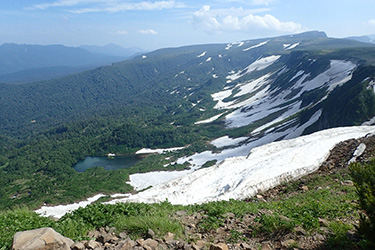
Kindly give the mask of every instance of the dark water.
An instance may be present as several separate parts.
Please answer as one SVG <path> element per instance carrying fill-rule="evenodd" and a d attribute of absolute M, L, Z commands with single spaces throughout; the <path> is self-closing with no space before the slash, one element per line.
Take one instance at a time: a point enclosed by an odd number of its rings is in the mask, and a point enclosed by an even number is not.
<path fill-rule="evenodd" d="M 80 172 L 84 172 L 86 169 L 98 166 L 102 167 L 106 170 L 113 170 L 125 168 L 129 168 L 142 159 L 141 157 L 135 155 L 131 155 L 129 156 L 120 156 L 112 158 L 104 157 L 87 157 L 82 161 L 79 162 L 73 166 L 76 171 Z"/>

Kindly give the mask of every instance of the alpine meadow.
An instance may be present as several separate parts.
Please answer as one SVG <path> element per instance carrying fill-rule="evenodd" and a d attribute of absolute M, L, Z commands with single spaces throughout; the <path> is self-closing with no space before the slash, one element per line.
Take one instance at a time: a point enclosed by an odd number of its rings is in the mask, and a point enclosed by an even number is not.
<path fill-rule="evenodd" d="M 375 44 L 359 38 L 331 38 L 319 30 L 302 33 L 226 43 L 203 44 L 159 49 L 149 52 L 134 49 L 118 56 L 88 51 L 88 47 L 72 48 L 60 46 L 11 46 L 13 51 L 0 64 L 0 249 L 11 249 L 13 235 L 19 231 L 49 227 L 77 242 L 96 241 L 99 246 L 73 249 L 181 249 L 227 249 L 370 249 L 374 246 L 373 235 L 375 224 L 374 210 L 375 102 Z M 84 171 L 77 171 L 75 166 L 83 161 L 100 159 L 109 164 L 129 156 L 137 158 L 131 165 L 110 171 L 101 163 L 95 163 Z M 26 48 L 39 56 L 27 62 Z M 149 247 L 145 242 L 152 238 L 158 245 Z M 118 236 L 107 241 L 102 239 L 111 234 Z M 174 236 L 172 242 L 166 235 Z"/>

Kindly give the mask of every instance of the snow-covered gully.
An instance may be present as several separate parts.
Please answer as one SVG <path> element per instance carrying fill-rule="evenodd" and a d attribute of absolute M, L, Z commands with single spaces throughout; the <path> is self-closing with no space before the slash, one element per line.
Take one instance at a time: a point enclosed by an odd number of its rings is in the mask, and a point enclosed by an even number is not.
<path fill-rule="evenodd" d="M 273 187 L 283 182 L 301 177 L 317 170 L 321 164 L 328 156 L 331 149 L 338 143 L 345 140 L 362 137 L 367 135 L 375 133 L 375 126 L 361 126 L 355 127 L 333 128 L 293 139 L 275 142 L 254 148 L 250 151 L 248 156 L 244 156 L 228 158 L 217 165 L 211 167 L 190 172 L 183 176 L 134 195 L 127 195 L 126 198 L 116 198 L 108 203 L 125 202 L 145 202 L 149 203 L 165 201 L 166 199 L 173 204 L 188 204 L 201 203 L 218 200 L 243 199 Z M 48 216 L 60 217 L 65 213 L 78 208 L 81 204 L 78 203 L 69 205 L 52 207 L 42 207 L 36 212 Z M 82 206 L 87 206 L 86 201 Z"/>

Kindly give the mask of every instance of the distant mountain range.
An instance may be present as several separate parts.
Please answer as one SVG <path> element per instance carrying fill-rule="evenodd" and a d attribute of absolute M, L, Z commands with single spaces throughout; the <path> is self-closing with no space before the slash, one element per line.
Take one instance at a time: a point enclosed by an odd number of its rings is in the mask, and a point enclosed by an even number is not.
<path fill-rule="evenodd" d="M 368 43 L 375 44 L 375 35 L 365 35 L 363 36 L 354 36 L 346 38 L 349 39 L 365 43 Z"/>
<path fill-rule="evenodd" d="M 121 46 L 114 44 L 109 44 L 104 46 L 86 45 L 79 46 L 79 48 L 81 48 L 93 53 L 101 54 L 109 56 L 118 56 L 126 58 L 130 58 L 135 56 L 141 53 L 145 53 L 146 51 L 142 49 L 138 48 L 125 48 Z"/>
<path fill-rule="evenodd" d="M 13 83 L 38 81 L 51 79 L 95 68 L 99 66 L 110 65 L 111 63 L 121 61 L 129 58 L 142 50 L 138 49 L 125 49 L 120 46 L 112 44 L 102 47 L 96 46 L 68 47 L 61 45 L 50 45 L 46 46 L 40 45 L 29 45 L 11 44 L 7 43 L 0 46 L 0 82 L 15 82 Z"/>
<path fill-rule="evenodd" d="M 221 115 L 221 120 L 229 129 L 256 123 L 259 131 L 298 115 L 298 119 L 288 125 L 305 123 L 315 114 L 315 121 L 300 131 L 313 131 L 336 126 L 357 125 L 366 120 L 375 110 L 364 109 L 358 112 L 346 114 L 342 108 L 358 109 L 360 102 L 347 107 L 351 100 L 341 100 L 344 96 L 357 99 L 362 90 L 349 90 L 372 75 L 372 71 L 367 68 L 375 61 L 375 46 L 347 39 L 337 39 L 329 38 L 322 32 L 309 32 L 302 34 L 224 44 L 202 45 L 163 49 L 141 55 L 129 60 L 40 84 L 12 86 L 0 84 L 0 105 L 3 118 L 0 122 L 0 128 L 10 128 L 36 119 L 45 124 L 60 123 L 61 117 L 66 123 L 70 119 L 78 119 L 77 115 L 91 116 L 103 113 L 114 113 L 141 107 L 145 110 L 152 107 L 159 110 L 161 106 L 168 110 L 171 121 L 177 124 L 187 124 L 210 118 L 210 114 Z M 2 67 L 2 72 L 20 70 L 32 64 L 41 68 L 53 65 L 83 67 L 96 58 L 108 63 L 117 58 L 94 55 L 81 48 L 67 48 L 63 46 L 34 46 L 5 44 L 2 49 L 8 48 L 8 68 Z M 355 84 L 346 91 L 344 86 Z M 174 118 L 172 114 L 186 114 Z M 343 106 L 339 107 L 334 106 L 341 101 Z M 344 92 L 340 98 L 339 90 Z M 21 60 L 21 56 L 29 60 Z"/>
<path fill-rule="evenodd" d="M 252 149 L 268 143 L 290 139 L 331 128 L 374 123 L 375 111 L 375 45 L 348 39 L 328 38 L 324 32 L 313 31 L 300 34 L 227 43 L 198 45 L 163 49 L 141 54 L 130 59 L 52 80 L 22 84 L 0 83 L 0 137 L 5 142 L 0 141 L 0 182 L 8 184 L 0 188 L 0 203 L 9 204 L 27 202 L 31 200 L 45 201 L 46 196 L 52 201 L 66 201 L 101 192 L 109 186 L 118 192 L 119 186 L 124 186 L 129 174 L 159 170 L 185 169 L 184 174 L 222 162 L 232 157 L 249 157 Z M 131 154 L 142 148 L 163 148 L 184 147 L 181 151 L 175 152 L 172 158 L 161 156 L 149 157 L 121 176 L 114 172 L 112 177 L 102 178 L 103 174 L 88 171 L 78 175 L 71 166 L 86 156 L 98 156 L 113 153 L 117 155 Z M 64 47 L 58 47 L 59 54 L 34 53 L 34 63 L 41 67 L 74 59 L 74 53 L 70 54 Z M 69 181 L 76 182 L 85 175 L 85 189 L 63 192 L 76 186 Z M 23 61 L 13 54 L 8 54 L 13 62 L 12 67 L 19 71 Z M 75 52 L 89 57 L 98 55 L 77 47 Z M 89 60 L 77 60 L 71 66 L 84 66 Z M 159 184 L 172 176 L 167 172 L 163 177 L 158 177 Z M 143 189 L 152 184 L 142 175 Z M 29 180 L 20 182 L 25 184 L 15 184 L 18 179 Z M 14 150 L 10 151 L 7 145 L 13 145 Z M 50 60 L 49 64 L 45 65 L 43 60 Z M 52 185 L 56 192 L 49 192 Z"/>

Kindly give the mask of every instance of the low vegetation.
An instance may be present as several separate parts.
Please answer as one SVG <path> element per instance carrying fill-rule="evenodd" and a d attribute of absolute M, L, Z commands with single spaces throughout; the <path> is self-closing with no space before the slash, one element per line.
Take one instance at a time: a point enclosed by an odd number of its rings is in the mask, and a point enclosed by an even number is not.
<path fill-rule="evenodd" d="M 9 249 L 14 232 L 42 227 L 51 227 L 62 234 L 75 240 L 86 239 L 88 231 L 108 226 L 116 228 L 118 233 L 124 231 L 133 238 L 147 237 L 149 228 L 153 230 L 159 238 L 171 231 L 180 239 L 187 241 L 196 241 L 196 232 L 211 240 L 218 237 L 228 243 L 236 243 L 267 240 L 275 241 L 280 240 L 286 235 L 290 237 L 296 237 L 301 234 L 306 238 L 321 235 L 325 239 L 322 247 L 328 249 L 362 249 L 374 243 L 372 238 L 374 226 L 374 191 L 375 161 L 364 167 L 358 164 L 352 166 L 350 172 L 346 167 L 330 172 L 318 172 L 293 182 L 285 184 L 256 197 L 241 201 L 236 200 L 212 202 L 206 204 L 185 206 L 177 205 L 172 205 L 167 201 L 158 204 L 124 203 L 113 205 L 94 204 L 78 209 L 56 221 L 51 218 L 40 217 L 35 213 L 23 208 L 18 208 L 0 213 L 0 249 Z M 194 232 L 186 229 L 186 225 L 197 224 Z M 291 245 L 298 248 L 303 243 L 294 240 Z M 356 227 L 361 238 L 356 239 L 350 235 L 356 234 Z M 356 185 L 350 183 L 350 174 L 352 175 Z M 183 216 L 177 216 L 182 212 Z M 361 221 L 358 226 L 357 220 Z"/>
<path fill-rule="evenodd" d="M 360 214 L 359 225 L 355 228 L 357 228 L 359 233 L 364 236 L 365 240 L 365 245 L 369 248 L 375 248 L 375 237 L 374 239 L 375 231 L 375 160 L 370 163 L 365 165 L 358 163 L 351 165 L 351 175 L 355 183 L 356 191 L 358 195 L 359 199 Z"/>

